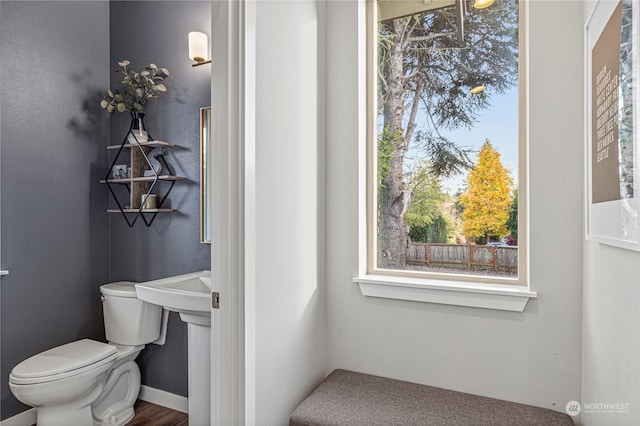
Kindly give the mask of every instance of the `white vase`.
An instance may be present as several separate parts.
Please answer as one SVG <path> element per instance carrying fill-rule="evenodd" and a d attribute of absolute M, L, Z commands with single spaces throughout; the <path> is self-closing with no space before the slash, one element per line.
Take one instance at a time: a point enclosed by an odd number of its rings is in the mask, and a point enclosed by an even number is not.
<path fill-rule="evenodd" d="M 147 142 L 148 140 L 148 135 L 146 131 L 137 129 L 136 130 L 132 129 L 127 137 L 127 139 L 130 144 L 143 143 Z"/>

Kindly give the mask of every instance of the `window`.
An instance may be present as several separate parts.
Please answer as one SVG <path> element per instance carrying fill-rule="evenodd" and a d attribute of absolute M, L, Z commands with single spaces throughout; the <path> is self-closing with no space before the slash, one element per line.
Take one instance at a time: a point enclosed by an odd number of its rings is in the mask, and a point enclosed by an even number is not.
<path fill-rule="evenodd" d="M 420 285 L 461 285 L 474 290 L 473 283 L 483 283 L 485 289 L 499 283 L 498 291 L 526 290 L 527 281 L 526 248 L 525 111 L 523 75 L 524 60 L 522 36 L 523 3 L 516 0 L 463 0 L 436 0 L 427 3 L 415 0 L 379 0 L 367 3 L 367 53 L 366 234 L 366 269 L 356 281 L 362 284 L 380 276 L 395 284 L 409 282 L 413 288 Z"/>

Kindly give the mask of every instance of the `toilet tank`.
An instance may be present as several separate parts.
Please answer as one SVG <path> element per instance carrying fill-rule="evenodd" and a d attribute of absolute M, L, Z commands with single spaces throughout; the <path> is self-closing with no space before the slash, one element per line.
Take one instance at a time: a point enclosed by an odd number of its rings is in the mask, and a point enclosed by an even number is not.
<path fill-rule="evenodd" d="M 143 345 L 157 340 L 160 334 L 162 311 L 162 307 L 145 302 L 136 297 L 135 283 L 126 281 L 104 284 L 100 288 L 102 295 L 102 302 L 106 337 L 109 342 L 122 345 Z"/>

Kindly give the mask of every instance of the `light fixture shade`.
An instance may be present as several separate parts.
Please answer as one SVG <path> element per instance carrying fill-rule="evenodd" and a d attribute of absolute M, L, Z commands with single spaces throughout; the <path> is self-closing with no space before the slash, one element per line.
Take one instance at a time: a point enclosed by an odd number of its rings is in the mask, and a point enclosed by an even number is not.
<path fill-rule="evenodd" d="M 482 9 L 486 8 L 490 6 L 494 3 L 494 0 L 476 0 L 474 3 L 474 7 L 477 9 Z"/>
<path fill-rule="evenodd" d="M 208 53 L 208 39 L 206 34 L 201 32 L 190 32 L 188 36 L 189 40 L 189 58 L 197 62 L 202 62 L 206 60 Z"/>

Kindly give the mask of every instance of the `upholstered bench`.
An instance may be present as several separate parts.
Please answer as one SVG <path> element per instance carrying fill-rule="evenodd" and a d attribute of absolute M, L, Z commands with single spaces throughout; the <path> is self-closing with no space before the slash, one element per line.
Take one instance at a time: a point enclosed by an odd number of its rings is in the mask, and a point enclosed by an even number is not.
<path fill-rule="evenodd" d="M 335 370 L 290 415 L 289 426 L 368 425 L 411 425 L 422 426 L 459 425 L 463 426 L 498 425 L 555 426 L 574 425 L 571 417 L 565 414 L 542 408 L 396 380 L 343 370 Z"/>

